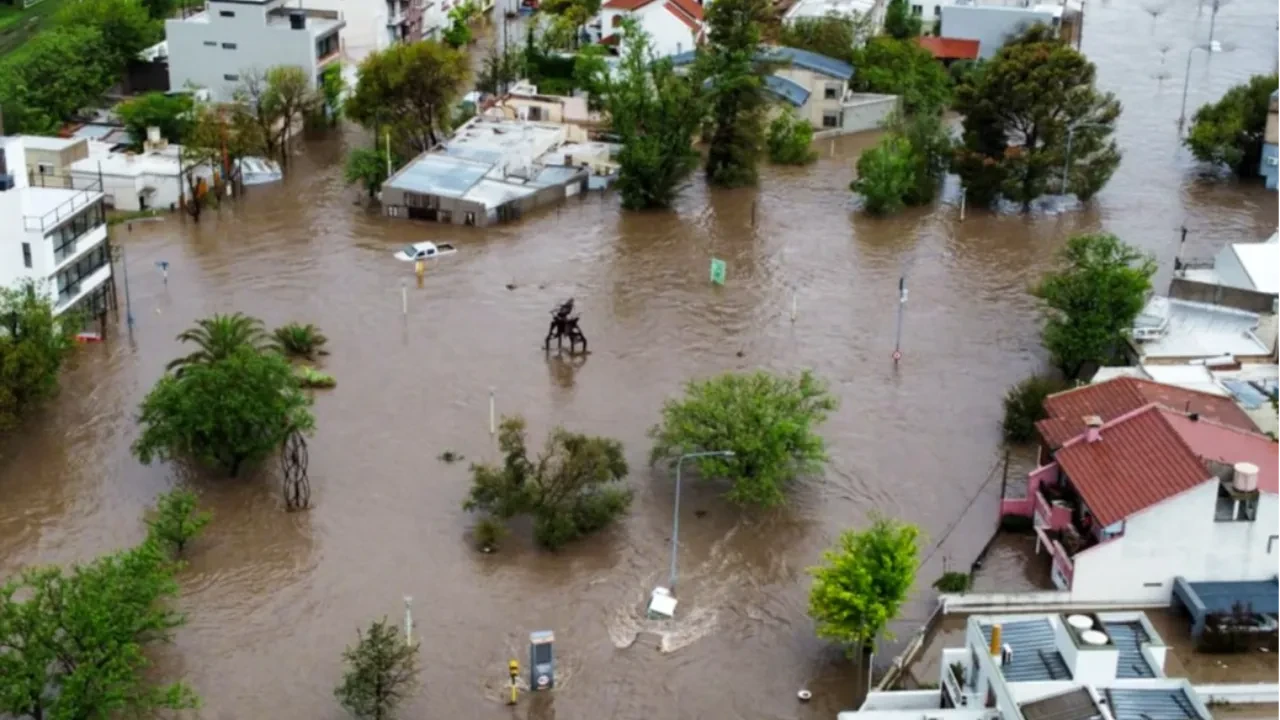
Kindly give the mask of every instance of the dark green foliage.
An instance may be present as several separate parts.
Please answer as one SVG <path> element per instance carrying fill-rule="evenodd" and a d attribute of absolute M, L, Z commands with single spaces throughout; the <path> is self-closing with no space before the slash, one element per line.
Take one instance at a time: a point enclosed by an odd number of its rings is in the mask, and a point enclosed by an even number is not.
<path fill-rule="evenodd" d="M 1228 166 L 1238 175 L 1249 176 L 1256 174 L 1261 154 L 1271 94 L 1277 89 L 1277 74 L 1253 76 L 1247 83 L 1232 87 L 1218 102 L 1206 104 L 1196 111 L 1189 133 L 1184 142 L 1199 161 Z"/>
<path fill-rule="evenodd" d="M 823 17 L 801 17 L 783 25 L 778 32 L 778 45 L 806 50 L 839 60 L 850 61 L 856 44 L 870 35 L 869 16 L 852 16 L 832 12 Z"/>
<path fill-rule="evenodd" d="M 1049 375 L 1034 375 L 1023 380 L 1011 387 L 1004 398 L 1004 416 L 1002 425 L 1005 441 L 1012 443 L 1030 443 L 1038 437 L 1035 423 L 1048 416 L 1043 405 L 1046 397 L 1066 389 L 1069 385 L 1057 376 Z"/>
<path fill-rule="evenodd" d="M 971 576 L 967 573 L 955 571 L 946 571 L 933 584 L 933 588 L 943 593 L 963 593 L 969 590 L 971 583 Z"/>
<path fill-rule="evenodd" d="M 139 0 L 78 0 L 63 6 L 56 18 L 59 26 L 71 28 L 95 28 L 100 31 L 104 45 L 104 60 L 111 71 L 114 80 L 140 51 L 163 39 L 164 31 L 161 23 L 149 15 L 147 7 Z"/>
<path fill-rule="evenodd" d="M 694 460 L 703 478 L 726 478 L 733 484 L 726 496 L 734 502 L 746 505 L 774 506 L 785 502 L 784 488 L 796 475 L 821 470 L 827 459 L 823 440 L 814 430 L 838 404 L 822 382 L 806 370 L 797 377 L 776 376 L 762 371 L 745 374 L 729 373 L 704 381 L 691 381 L 686 385 L 684 398 L 664 403 L 661 424 L 649 430 L 655 442 L 650 462 L 675 461 L 682 454 L 700 451 L 734 451 L 733 457 L 705 457 Z"/>
<path fill-rule="evenodd" d="M 768 153 L 771 161 L 779 164 L 802 165 L 810 163 L 816 159 L 818 153 L 812 148 L 813 128 L 806 120 L 798 117 L 788 108 L 776 116 L 770 123 L 767 140 Z"/>
<path fill-rule="evenodd" d="M 482 512 L 502 521 L 524 513 L 533 516 L 535 539 L 544 547 L 555 549 L 605 527 L 628 509 L 633 493 L 618 483 L 628 472 L 621 444 L 615 440 L 572 433 L 560 428 L 553 430 L 542 453 L 535 459 L 529 459 L 525 438 L 525 426 L 522 417 L 502 419 L 499 434 L 499 446 L 504 458 L 502 466 L 484 464 L 472 465 L 473 485 L 463 509 Z"/>
<path fill-rule="evenodd" d="M 326 110 L 327 118 L 330 123 L 337 123 L 341 117 L 344 107 L 344 94 L 347 88 L 341 63 L 335 63 L 325 67 L 321 73 L 320 92 L 323 99 L 322 107 Z"/>
<path fill-rule="evenodd" d="M 0 63 L 0 103 L 4 116 L 5 132 L 12 133 L 52 134 L 78 110 L 94 106 L 116 78 L 116 71 L 106 57 L 108 49 L 100 30 L 91 26 L 63 26 L 43 31 L 24 45 L 21 55 Z"/>
<path fill-rule="evenodd" d="M 301 391 L 292 368 L 281 356 L 273 352 L 260 352 L 243 345 L 212 363 L 186 365 L 181 375 L 164 375 L 143 401 L 139 421 L 143 431 L 133 446 L 134 453 L 144 463 L 176 457 L 187 457 L 219 467 L 234 478 L 246 464 L 262 460 L 280 447 L 289 433 L 296 429 L 307 433 L 314 427 L 314 419 L 308 408 L 311 402 Z"/>
<path fill-rule="evenodd" d="M 276 347 L 288 357 L 313 360 L 318 356 L 328 354 L 324 347 L 329 339 L 314 325 L 291 322 L 276 329 L 273 334 Z"/>
<path fill-rule="evenodd" d="M 257 351 L 272 349 L 273 345 L 260 320 L 238 312 L 226 315 L 218 314 L 199 320 L 195 326 L 178 335 L 176 339 L 184 343 L 191 343 L 199 347 L 196 351 L 172 361 L 166 366 L 166 370 L 174 371 L 175 376 L 194 365 L 206 365 L 228 357 L 242 347 Z"/>
<path fill-rule="evenodd" d="M 443 36 L 444 42 L 454 49 L 460 49 L 472 43 L 473 36 L 469 25 L 478 12 L 477 6 L 469 0 L 463 0 L 448 11 L 449 26 L 445 30 Z"/>
<path fill-rule="evenodd" d="M 502 53 L 495 45 L 484 58 L 482 68 L 476 80 L 476 87 L 478 91 L 494 94 L 503 94 L 515 82 L 521 78 L 523 57 L 519 52 L 509 48 Z"/>
<path fill-rule="evenodd" d="M 508 529 L 499 519 L 492 517 L 482 517 L 476 524 L 473 530 L 473 539 L 478 549 L 487 553 L 497 550 Z"/>
<path fill-rule="evenodd" d="M 333 691 L 342 707 L 358 720 L 394 720 L 399 707 L 418 686 L 418 644 L 409 644 L 394 625 L 389 625 L 385 619 L 371 623 L 367 632 L 359 633 L 356 647 L 348 647 L 342 654 L 346 666 L 342 683 Z"/>
<path fill-rule="evenodd" d="M 1125 336 L 1145 302 L 1156 267 L 1153 259 L 1109 234 L 1092 234 L 1072 237 L 1060 254 L 1062 268 L 1046 275 L 1033 291 L 1044 305 L 1045 321 L 1042 333 L 1043 342 L 1066 377 L 1074 378 L 1087 363 L 1105 364 L 1124 345 Z"/>
<path fill-rule="evenodd" d="M 764 140 L 765 111 L 768 103 L 763 82 L 763 68 L 756 63 L 756 55 L 761 42 L 761 26 L 769 18 L 770 6 L 767 0 L 717 0 L 705 9 L 707 40 L 700 48 L 694 74 L 697 82 L 709 81 L 707 90 L 710 115 L 704 136 L 707 142 L 706 175 L 710 184 L 722 187 L 736 187 L 756 184 L 758 175 L 758 163 Z"/>
<path fill-rule="evenodd" d="M 1095 67 L 1082 54 L 1053 36 L 1053 30 L 1039 24 L 1010 42 L 956 89 L 956 109 L 965 115 L 963 145 L 957 150 L 951 167 L 960 174 L 970 201 L 986 205 L 1001 197 L 1017 202 L 1026 210 L 1037 197 L 1062 188 L 1068 129 L 1075 128 L 1072 141 L 1070 174 L 1066 179 L 1066 189 L 1086 201 L 1102 188 L 1118 166 L 1122 155 L 1111 136 L 1122 107 L 1112 94 L 1095 90 Z"/>
<path fill-rule="evenodd" d="M 345 111 L 348 117 L 380 135 L 387 128 L 391 129 L 398 148 L 404 149 L 406 157 L 414 156 L 434 146 L 439 139 L 439 132 L 449 126 L 453 109 L 464 92 L 469 73 L 469 63 L 466 54 L 431 39 L 418 42 L 395 44 L 384 50 L 371 53 L 361 62 L 356 87 L 346 103 Z"/>
<path fill-rule="evenodd" d="M 605 81 L 609 76 L 609 67 L 604 58 L 608 55 L 606 51 L 601 45 L 590 45 L 581 49 L 574 58 L 573 80 L 575 89 L 584 90 L 588 95 L 588 106 L 591 111 L 599 111 L 605 109 L 604 95 L 606 91 Z"/>
<path fill-rule="evenodd" d="M 358 147 L 351 150 L 348 155 L 344 169 L 344 180 L 349 184 L 357 184 L 362 185 L 370 200 L 374 199 L 388 176 L 388 166 L 386 150 L 380 145 L 379 148 Z"/>
<path fill-rule="evenodd" d="M 937 115 L 950 103 L 952 94 L 951 81 L 946 69 L 934 59 L 930 52 L 921 47 L 913 40 L 897 40 L 891 37 L 880 36 L 871 39 L 853 53 L 853 63 L 856 71 L 850 83 L 855 91 L 899 95 L 902 99 L 902 109 L 908 114 Z"/>
<path fill-rule="evenodd" d="M 74 349 L 74 320 L 64 317 L 54 320 L 52 304 L 29 282 L 14 288 L 0 288 L 0 372 L 0 430 L 8 430 L 17 426 L 26 412 L 42 401 L 54 395 L 58 388 L 58 374 Z"/>
<path fill-rule="evenodd" d="M 887 215 L 896 213 L 905 208 L 908 195 L 913 192 L 916 185 L 915 175 L 916 165 L 910 144 L 906 139 L 896 134 L 890 133 L 884 136 L 877 145 L 862 153 L 857 162 L 857 176 L 851 184 L 851 190 L 863 197 L 865 210 L 874 215 Z"/>
<path fill-rule="evenodd" d="M 890 37 L 897 40 L 911 40 L 920 35 L 922 27 L 922 19 L 912 14 L 910 6 L 907 0 L 889 0 L 885 13 L 884 24 L 884 31 Z"/>
<path fill-rule="evenodd" d="M 171 547 L 180 556 L 188 543 L 212 520 L 212 513 L 198 510 L 198 500 L 195 494 L 188 490 L 175 490 L 158 496 L 152 518 L 148 519 L 149 536 L 161 544 Z"/>
<path fill-rule="evenodd" d="M 938 114 L 922 114 L 909 117 L 896 115 L 890 119 L 889 131 L 905 139 L 910 146 L 913 169 L 913 184 L 904 199 L 906 204 L 912 206 L 924 205 L 932 202 L 949 165 L 952 151 L 952 142 L 949 131 Z"/>
<path fill-rule="evenodd" d="M 147 128 L 153 126 L 158 127 L 163 138 L 174 144 L 182 144 L 193 119 L 193 97 L 187 94 L 169 95 L 157 92 L 142 95 L 123 102 L 117 107 L 117 111 L 132 140 L 135 149 L 140 149 L 147 137 Z"/>
<path fill-rule="evenodd" d="M 693 137 L 702 119 L 702 105 L 698 86 L 676 73 L 669 60 L 656 61 L 652 56 L 648 37 L 628 20 L 623 29 L 627 51 L 621 66 L 615 76 L 602 78 L 605 104 L 622 146 L 617 158 L 620 168 L 617 184 L 625 209 L 668 208 L 675 200 L 680 186 L 697 164 L 698 155 L 693 146 Z"/>

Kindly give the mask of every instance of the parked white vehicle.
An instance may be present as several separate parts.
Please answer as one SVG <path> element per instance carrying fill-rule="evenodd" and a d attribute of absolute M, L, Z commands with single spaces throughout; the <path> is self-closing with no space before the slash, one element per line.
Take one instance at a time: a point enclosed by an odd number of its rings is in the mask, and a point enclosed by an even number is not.
<path fill-rule="evenodd" d="M 430 242 L 420 242 L 405 247 L 395 253 L 394 257 L 398 260 L 408 262 L 433 259 L 442 256 L 456 253 L 456 248 L 450 244 L 446 243 L 437 244 Z"/>

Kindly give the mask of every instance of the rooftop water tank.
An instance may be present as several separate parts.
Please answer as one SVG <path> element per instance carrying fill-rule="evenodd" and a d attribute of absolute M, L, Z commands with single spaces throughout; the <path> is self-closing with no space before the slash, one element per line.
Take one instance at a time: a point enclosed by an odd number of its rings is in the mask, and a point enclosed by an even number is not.
<path fill-rule="evenodd" d="M 1103 646 L 1107 644 L 1109 640 L 1106 634 L 1097 630 L 1084 630 L 1080 636 L 1082 641 L 1086 644 L 1096 646 Z"/>
<path fill-rule="evenodd" d="M 1069 625 L 1079 631 L 1084 631 L 1093 628 L 1094 624 L 1092 618 L 1084 615 L 1076 614 L 1068 616 L 1067 621 Z"/>
<path fill-rule="evenodd" d="M 1256 465 L 1246 462 L 1239 462 L 1234 465 L 1233 470 L 1233 487 L 1236 491 L 1245 493 L 1257 491 L 1258 486 L 1258 479 L 1259 469 Z"/>

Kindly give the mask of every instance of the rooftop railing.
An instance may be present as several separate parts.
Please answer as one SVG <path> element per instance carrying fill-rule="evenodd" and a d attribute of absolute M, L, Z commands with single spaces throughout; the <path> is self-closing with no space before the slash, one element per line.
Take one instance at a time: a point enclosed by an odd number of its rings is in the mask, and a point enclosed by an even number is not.
<path fill-rule="evenodd" d="M 24 229 L 43 233 L 71 217 L 88 206 L 98 198 L 94 197 L 102 193 L 102 182 L 98 180 L 91 180 L 84 187 L 76 190 L 74 194 L 47 212 L 37 215 L 23 215 Z"/>

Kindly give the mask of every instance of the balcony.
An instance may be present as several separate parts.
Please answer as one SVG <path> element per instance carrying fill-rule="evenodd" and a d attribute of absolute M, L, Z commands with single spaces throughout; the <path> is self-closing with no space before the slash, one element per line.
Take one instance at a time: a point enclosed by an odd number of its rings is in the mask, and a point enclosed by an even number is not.
<path fill-rule="evenodd" d="M 1053 531 L 1061 530 L 1072 524 L 1072 510 L 1062 499 L 1049 500 L 1043 491 L 1037 491 L 1034 496 L 1034 526 L 1040 528 Z"/>
<path fill-rule="evenodd" d="M 101 198 L 102 186 L 101 181 L 93 180 L 82 188 L 74 190 L 58 188 L 32 188 L 29 198 L 31 202 L 30 206 L 24 205 L 23 225 L 25 230 L 38 232 L 45 234 Z"/>

